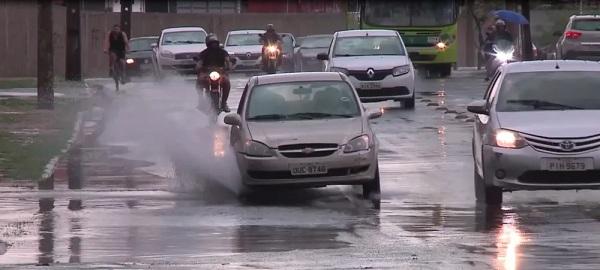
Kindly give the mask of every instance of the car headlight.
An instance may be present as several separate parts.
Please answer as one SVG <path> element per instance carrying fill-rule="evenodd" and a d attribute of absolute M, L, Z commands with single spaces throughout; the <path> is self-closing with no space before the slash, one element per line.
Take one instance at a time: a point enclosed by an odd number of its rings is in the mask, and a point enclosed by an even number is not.
<path fill-rule="evenodd" d="M 409 65 L 402 65 L 404 66 L 400 66 L 393 69 L 392 75 L 395 76 L 400 76 L 409 73 L 411 70 L 411 66 Z"/>
<path fill-rule="evenodd" d="M 494 136 L 494 143 L 493 145 L 498 147 L 516 149 L 525 147 L 527 144 L 525 140 L 516 132 L 508 130 L 500 129 L 495 131 Z"/>
<path fill-rule="evenodd" d="M 435 45 L 438 50 L 443 51 L 447 49 L 448 45 L 448 44 L 442 41 L 439 42 Z"/>
<path fill-rule="evenodd" d="M 257 141 L 247 141 L 245 145 L 245 151 L 244 151 L 247 156 L 258 157 L 272 157 L 273 155 L 273 150 L 266 145 Z"/>
<path fill-rule="evenodd" d="M 134 59 L 129 58 L 129 59 L 126 60 L 126 63 L 129 64 L 133 64 L 134 63 Z"/>
<path fill-rule="evenodd" d="M 174 58 L 174 54 L 172 52 L 168 51 L 164 50 L 166 51 L 161 51 L 160 54 L 161 57 L 170 58 Z"/>
<path fill-rule="evenodd" d="M 338 67 L 331 67 L 330 70 L 330 72 L 337 72 L 342 73 L 348 75 L 348 73 L 349 73 L 347 69 Z"/>
<path fill-rule="evenodd" d="M 370 140 L 368 135 L 362 135 L 360 136 L 355 138 L 351 140 L 343 147 L 344 153 L 350 153 L 369 150 L 370 146 Z"/>

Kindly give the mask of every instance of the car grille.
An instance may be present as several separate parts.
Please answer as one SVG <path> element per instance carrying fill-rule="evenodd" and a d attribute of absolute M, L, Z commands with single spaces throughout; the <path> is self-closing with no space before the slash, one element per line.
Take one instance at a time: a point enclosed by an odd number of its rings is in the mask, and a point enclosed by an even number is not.
<path fill-rule="evenodd" d="M 235 57 L 239 58 L 241 60 L 257 60 L 261 55 L 261 53 L 253 53 L 249 54 L 235 54 Z"/>
<path fill-rule="evenodd" d="M 295 144 L 293 145 L 283 145 L 278 148 L 279 152 L 284 156 L 290 158 L 300 158 L 323 157 L 328 156 L 334 153 L 338 150 L 338 144 Z"/>
<path fill-rule="evenodd" d="M 549 138 L 526 134 L 522 134 L 522 137 L 527 141 L 530 146 L 539 151 L 562 154 L 580 153 L 598 149 L 600 149 L 600 134 L 592 136 L 587 137 L 573 138 Z"/>
<path fill-rule="evenodd" d="M 198 53 L 178 53 L 180 54 L 175 54 L 174 58 L 177 60 L 189 59 L 193 59 L 194 57 L 198 55 Z"/>
<path fill-rule="evenodd" d="M 368 170 L 370 166 L 360 166 L 357 167 L 329 169 L 327 174 L 317 175 L 299 175 L 301 176 L 292 175 L 290 171 L 253 171 L 251 170 L 247 171 L 249 176 L 255 179 L 261 179 L 265 180 L 274 179 L 298 179 L 320 177 L 334 177 L 347 176 L 364 172 Z"/>
<path fill-rule="evenodd" d="M 403 86 L 399 87 L 388 88 L 368 90 L 361 89 L 357 89 L 357 94 L 358 92 L 359 97 L 374 97 L 387 96 L 391 96 L 408 95 L 410 91 L 409 90 L 409 89 Z"/>
<path fill-rule="evenodd" d="M 561 172 L 539 171 L 528 171 L 518 177 L 518 180 L 524 183 L 541 184 L 587 184 L 600 183 L 600 170 L 589 170 L 587 171 Z"/>
<path fill-rule="evenodd" d="M 421 54 L 417 52 L 411 52 L 410 54 L 409 52 L 409 57 L 411 60 L 412 61 L 431 61 L 435 60 L 436 55 Z"/>
<path fill-rule="evenodd" d="M 357 70 L 349 71 L 349 75 L 354 77 L 358 80 L 363 81 L 379 81 L 392 74 L 392 69 L 387 69 L 389 70 L 374 70 L 374 72 L 373 77 L 369 77 L 366 70 L 356 71 Z"/>

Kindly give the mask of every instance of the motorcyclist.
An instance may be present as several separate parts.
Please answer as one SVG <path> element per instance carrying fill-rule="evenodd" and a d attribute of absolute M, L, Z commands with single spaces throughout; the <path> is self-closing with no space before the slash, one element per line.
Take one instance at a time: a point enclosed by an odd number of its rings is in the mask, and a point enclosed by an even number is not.
<path fill-rule="evenodd" d="M 273 24 L 267 24 L 265 33 L 260 36 L 260 42 L 263 46 L 262 50 L 262 54 L 265 55 L 265 51 L 268 45 L 276 45 L 280 51 L 281 52 L 283 48 L 282 45 L 282 39 L 280 35 L 276 32 Z M 263 56 L 262 61 L 263 66 L 266 66 L 266 61 L 268 60 L 264 57 Z M 280 65 L 282 60 L 280 56 L 278 59 L 278 65 Z"/>
<path fill-rule="evenodd" d="M 493 41 L 490 45 L 491 45 L 490 51 L 486 51 L 486 55 L 489 55 L 486 59 L 486 80 L 488 80 L 495 74 L 497 67 L 502 63 L 498 63 L 495 56 L 498 52 L 494 51 L 497 49 L 504 50 L 509 50 L 508 46 L 509 47 L 513 45 L 514 40 L 512 35 L 507 31 L 506 27 L 506 23 L 503 19 L 498 19 L 495 23 L 495 31 L 487 37 Z"/>
<path fill-rule="evenodd" d="M 225 72 L 231 70 L 231 60 L 227 51 L 220 47 L 220 43 L 217 37 L 211 34 L 206 37 L 205 41 L 207 48 L 200 53 L 198 59 L 198 63 L 196 68 L 198 76 L 197 79 L 197 85 L 198 89 L 208 89 L 209 71 L 216 68 L 225 71 L 224 74 L 220 74 L 222 79 L 221 83 L 223 94 L 222 92 L 221 108 L 226 112 L 230 112 L 227 102 L 229 95 L 231 86 L 229 78 Z"/>
<path fill-rule="evenodd" d="M 503 40 L 512 43 L 514 42 L 513 36 L 507 31 L 506 27 L 506 23 L 503 19 L 498 19 L 495 24 L 494 43 L 498 43 L 498 41 Z"/>

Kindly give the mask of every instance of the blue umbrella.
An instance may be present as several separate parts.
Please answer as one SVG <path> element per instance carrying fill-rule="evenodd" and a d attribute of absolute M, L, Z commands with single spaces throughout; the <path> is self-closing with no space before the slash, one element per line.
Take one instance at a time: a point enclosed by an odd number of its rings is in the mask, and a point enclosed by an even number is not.
<path fill-rule="evenodd" d="M 524 24 L 529 24 L 529 22 L 522 14 L 509 10 L 499 10 L 494 12 L 495 15 L 499 18 L 503 20 L 508 23 L 513 23 L 521 25 Z"/>

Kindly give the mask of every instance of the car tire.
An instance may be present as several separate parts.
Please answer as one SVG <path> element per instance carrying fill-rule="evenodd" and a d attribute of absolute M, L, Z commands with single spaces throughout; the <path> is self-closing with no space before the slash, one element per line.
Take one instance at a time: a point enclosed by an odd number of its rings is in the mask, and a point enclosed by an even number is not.
<path fill-rule="evenodd" d="M 439 68 L 440 77 L 445 78 L 450 76 L 452 72 L 452 64 L 443 64 L 445 65 L 441 65 Z"/>
<path fill-rule="evenodd" d="M 476 201 L 479 203 L 484 203 L 487 205 L 501 205 L 503 200 L 503 192 L 501 188 L 493 186 L 486 185 L 484 180 L 478 173 L 475 165 L 474 164 L 475 169 L 474 170 L 474 182 Z"/>
<path fill-rule="evenodd" d="M 413 91 L 413 94 L 411 98 L 407 99 L 402 101 L 402 104 L 405 109 L 414 109 L 415 107 L 415 95 Z"/>
<path fill-rule="evenodd" d="M 379 167 L 377 166 L 375 174 L 375 178 L 367 183 L 362 185 L 363 196 L 364 198 L 369 200 L 373 203 L 373 207 L 376 209 L 380 209 L 381 196 L 380 179 Z"/>

